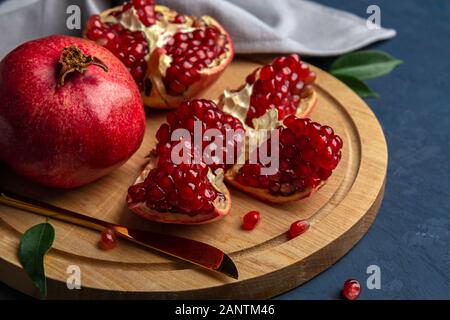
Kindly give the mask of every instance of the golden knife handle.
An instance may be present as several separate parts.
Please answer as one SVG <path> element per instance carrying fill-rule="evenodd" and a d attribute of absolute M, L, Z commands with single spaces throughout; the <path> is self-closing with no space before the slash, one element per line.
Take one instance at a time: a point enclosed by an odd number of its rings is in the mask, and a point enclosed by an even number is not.
<path fill-rule="evenodd" d="M 106 228 L 111 228 L 116 225 L 108 223 L 107 222 L 83 215 L 42 202 L 26 198 L 6 191 L 0 190 L 0 204 L 6 205 L 31 212 L 54 219 L 78 225 L 95 230 L 102 231 Z"/>

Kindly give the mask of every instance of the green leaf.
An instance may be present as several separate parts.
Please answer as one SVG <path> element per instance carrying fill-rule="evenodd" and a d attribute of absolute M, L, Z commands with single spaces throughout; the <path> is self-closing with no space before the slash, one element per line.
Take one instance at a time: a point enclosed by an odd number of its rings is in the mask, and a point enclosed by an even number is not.
<path fill-rule="evenodd" d="M 349 76 L 362 80 L 379 77 L 390 73 L 394 67 L 402 63 L 402 61 L 395 58 L 385 52 L 373 50 L 368 50 L 366 51 L 359 51 L 347 54 L 340 57 L 335 60 L 330 69 L 331 73 L 336 76 L 340 75 Z"/>
<path fill-rule="evenodd" d="M 336 75 L 336 77 L 346 84 L 348 86 L 360 96 L 363 97 L 379 97 L 379 95 L 367 86 L 365 83 L 358 79 L 350 76 L 342 75 Z"/>
<path fill-rule="evenodd" d="M 45 299 L 47 295 L 47 289 L 44 262 L 44 257 L 53 244 L 55 236 L 55 232 L 53 226 L 48 223 L 43 223 L 34 226 L 25 232 L 21 239 L 19 249 L 19 259 L 25 271 L 33 282 L 40 292 L 41 298 Z"/>

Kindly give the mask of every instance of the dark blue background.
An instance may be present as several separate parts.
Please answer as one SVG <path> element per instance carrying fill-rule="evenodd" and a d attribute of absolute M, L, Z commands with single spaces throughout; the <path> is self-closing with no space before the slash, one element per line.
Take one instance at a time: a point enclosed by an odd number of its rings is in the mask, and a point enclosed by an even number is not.
<path fill-rule="evenodd" d="M 336 299 L 344 281 L 352 276 L 365 284 L 367 266 L 375 264 L 381 268 L 381 290 L 370 290 L 363 288 L 362 299 L 450 299 L 450 99 L 450 1 L 441 0 L 429 1 L 412 0 L 394 1 L 358 0 L 347 1 L 339 0 L 319 0 L 318 2 L 337 8 L 343 9 L 364 17 L 368 6 L 375 3 L 381 7 L 381 25 L 397 29 L 398 35 L 394 39 L 371 46 L 387 52 L 404 61 L 393 73 L 385 77 L 369 81 L 370 86 L 380 94 L 380 98 L 367 100 L 381 122 L 388 142 L 389 154 L 388 177 L 384 200 L 377 219 L 368 233 L 354 248 L 334 266 L 307 283 L 276 298 L 283 299 Z M 21 294 L 0 284 L 0 298 L 21 298 Z M 326 70 L 332 59 L 308 59 Z"/>
<path fill-rule="evenodd" d="M 368 6 L 375 3 L 381 7 L 381 25 L 398 30 L 398 35 L 394 39 L 371 46 L 371 48 L 384 50 L 405 62 L 388 76 L 369 81 L 370 86 L 380 94 L 380 98 L 366 100 L 380 120 L 388 142 L 389 156 L 388 176 L 384 200 L 377 219 L 365 237 L 344 257 L 334 266 L 306 284 L 279 297 L 283 299 L 334 299 L 345 280 L 354 277 L 365 283 L 367 266 L 375 264 L 381 267 L 381 290 L 363 290 L 362 299 L 450 299 L 450 74 L 450 1 L 441 0 L 427 1 L 412 0 L 394 1 L 359 0 L 355 1 L 319 0 L 318 2 L 337 8 L 343 9 L 364 17 Z M 331 59 L 312 59 L 313 63 L 326 69 Z"/>

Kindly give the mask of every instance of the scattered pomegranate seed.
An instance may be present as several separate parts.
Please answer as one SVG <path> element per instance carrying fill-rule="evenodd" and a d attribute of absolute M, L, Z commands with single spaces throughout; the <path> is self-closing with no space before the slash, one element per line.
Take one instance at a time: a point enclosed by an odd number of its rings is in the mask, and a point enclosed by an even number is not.
<path fill-rule="evenodd" d="M 260 213 L 257 211 L 251 211 L 244 215 L 243 220 L 242 228 L 245 230 L 253 230 L 256 226 L 257 224 L 260 220 Z"/>
<path fill-rule="evenodd" d="M 316 77 L 315 73 L 309 69 L 308 65 L 301 61 L 298 55 L 294 54 L 286 57 L 278 57 L 270 64 L 257 69 L 247 77 L 246 82 L 253 85 L 252 95 L 250 101 L 250 107 L 247 114 L 246 124 L 252 126 L 252 120 L 265 114 L 268 109 L 277 108 L 279 119 L 283 119 L 287 116 L 295 113 L 301 99 L 310 95 L 312 91 L 311 84 L 315 81 Z M 259 78 L 256 77 L 259 70 Z"/>
<path fill-rule="evenodd" d="M 304 220 L 298 220 L 300 221 L 295 221 L 295 222 L 291 224 L 289 231 L 289 236 L 291 239 L 296 237 L 302 234 L 308 230 L 309 226 L 309 225 L 308 221 Z"/>
<path fill-rule="evenodd" d="M 344 286 L 342 291 L 342 295 L 348 300 L 356 300 L 359 296 L 361 292 L 361 286 L 359 282 L 354 279 L 350 279 L 345 281 Z"/>
<path fill-rule="evenodd" d="M 117 245 L 117 241 L 115 231 L 109 228 L 103 231 L 102 230 L 101 237 L 99 244 L 100 248 L 104 250 L 109 250 L 114 249 Z"/>

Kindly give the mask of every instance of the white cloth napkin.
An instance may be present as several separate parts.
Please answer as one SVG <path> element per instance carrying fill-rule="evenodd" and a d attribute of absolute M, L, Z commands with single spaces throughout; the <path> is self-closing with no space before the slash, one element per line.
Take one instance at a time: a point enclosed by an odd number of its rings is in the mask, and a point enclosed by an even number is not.
<path fill-rule="evenodd" d="M 366 20 L 355 15 L 318 4 L 311 1 L 299 0 L 156 0 L 157 3 L 164 4 L 181 12 L 196 15 L 211 15 L 221 22 L 230 33 L 234 41 L 236 53 L 281 53 L 294 52 L 311 56 L 326 56 L 337 55 L 358 49 L 376 41 L 392 38 L 397 34 L 394 29 L 369 29 L 366 25 Z M 103 0 L 7 0 L 0 3 L 0 28 L 3 32 L 0 43 L 0 57 L 24 41 L 55 33 L 80 35 L 80 30 L 68 30 L 66 26 L 67 6 L 75 4 L 81 8 L 83 23 L 92 14 L 112 6 L 121 1 Z"/>

